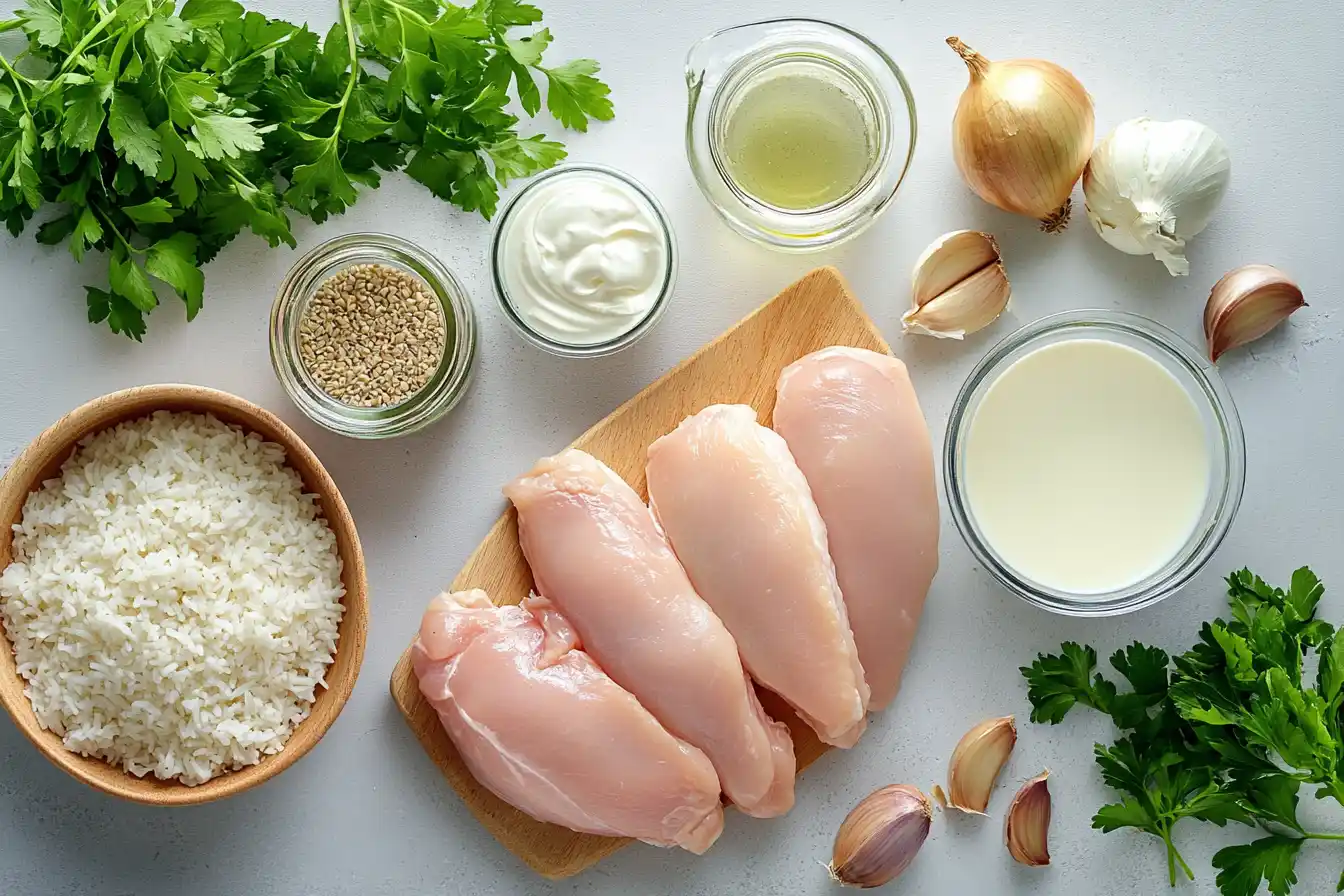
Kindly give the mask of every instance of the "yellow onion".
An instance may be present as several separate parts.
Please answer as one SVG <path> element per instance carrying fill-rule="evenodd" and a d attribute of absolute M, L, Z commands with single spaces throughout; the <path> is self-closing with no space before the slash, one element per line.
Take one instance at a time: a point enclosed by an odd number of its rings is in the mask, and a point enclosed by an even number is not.
<path fill-rule="evenodd" d="M 978 196 L 998 208 L 1037 219 L 1046 232 L 1058 232 L 1066 227 L 1071 207 L 1070 195 L 1091 154 L 1094 134 L 1094 114 L 1091 99 L 1079 81 L 1070 72 L 1055 64 L 1037 58 L 994 62 L 966 46 L 958 37 L 949 37 L 946 42 L 961 56 L 970 70 L 970 84 L 962 94 L 953 122 L 953 146 L 956 163 L 965 181 Z"/>

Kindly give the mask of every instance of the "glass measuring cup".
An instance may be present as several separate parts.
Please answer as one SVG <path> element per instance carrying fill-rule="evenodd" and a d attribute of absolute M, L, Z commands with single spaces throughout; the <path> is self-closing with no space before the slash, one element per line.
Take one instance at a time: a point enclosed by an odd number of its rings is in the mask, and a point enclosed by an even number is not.
<path fill-rule="evenodd" d="M 860 233 L 890 204 L 912 161 L 916 138 L 916 118 L 913 94 L 899 67 L 882 49 L 855 31 L 818 19 L 771 19 L 713 32 L 693 45 L 686 59 L 688 98 L 686 142 L 689 162 L 700 188 L 720 216 L 738 233 L 771 247 L 788 251 L 812 251 L 833 246 Z M 784 72 L 819 79 L 844 93 L 856 106 L 870 141 L 870 159 L 865 172 L 853 188 L 836 200 L 810 208 L 782 208 L 751 194 L 734 178 L 727 163 L 725 146 L 730 118 L 751 89 Z"/>

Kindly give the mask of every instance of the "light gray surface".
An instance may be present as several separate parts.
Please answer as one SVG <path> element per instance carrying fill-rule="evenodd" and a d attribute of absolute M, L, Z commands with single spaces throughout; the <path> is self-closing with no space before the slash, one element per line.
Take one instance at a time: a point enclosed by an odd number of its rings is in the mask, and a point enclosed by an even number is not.
<path fill-rule="evenodd" d="M 299 229 L 302 250 L 341 232 L 383 228 L 437 251 L 475 295 L 483 338 L 477 384 L 452 416 L 419 436 L 374 445 L 344 440 L 301 420 L 271 376 L 265 330 L 273 290 L 297 254 L 242 237 L 209 267 L 206 310 L 189 327 L 172 305 L 155 314 L 144 346 L 85 325 L 81 285 L 102 277 L 98 258 L 78 271 L 64 250 L 0 238 L 0 350 L 8 379 L 0 398 L 0 463 L 75 404 L 117 387 L 179 380 L 231 390 L 278 412 L 310 442 L 343 490 L 358 523 L 370 566 L 372 628 L 362 676 L 346 711 L 312 754 L 267 786 L 224 803 L 173 812 L 121 803 L 84 788 L 44 761 L 5 719 L 0 724 L 0 892 L 7 896 L 221 894 L 817 894 L 833 892 L 822 868 L 836 826 L 856 799 L 887 782 L 935 783 L 959 734 L 985 716 L 1028 711 L 1018 666 L 1069 637 L 1109 650 L 1136 638 L 1180 650 L 1222 605 L 1219 577 L 1243 563 L 1279 580 L 1308 561 L 1337 591 L 1326 598 L 1326 617 L 1343 617 L 1344 474 L 1341 470 L 1344 315 L 1337 311 L 1344 146 L 1335 41 L 1344 31 L 1344 6 L 1307 0 L 1212 3 L 927 0 L 794 3 L 792 12 L 829 15 L 873 36 L 904 66 L 918 98 L 921 132 L 915 165 L 896 205 L 863 237 L 837 252 L 799 259 L 752 247 L 718 223 L 694 186 L 682 153 L 682 54 L 710 29 L 791 11 L 777 2 L 543 0 L 558 54 L 597 56 L 614 91 L 618 119 L 567 140 L 574 158 L 623 166 L 656 190 L 674 219 L 682 247 L 681 285 L 659 329 L 621 357 L 587 363 L 552 360 L 509 333 L 487 290 L 487 224 L 450 208 L 398 176 L 339 220 Z M 707 857 L 633 846 L 573 882 L 546 885 L 479 828 L 413 740 L 387 696 L 387 678 L 428 597 L 451 578 L 502 507 L 498 487 L 539 455 L 556 449 L 815 263 L 838 264 L 912 371 L 938 445 L 955 390 L 978 356 L 1015 326 L 1053 311 L 1095 305 L 1147 313 L 1202 345 L 1200 315 L 1209 286 L 1229 267 L 1270 261 L 1297 275 L 1312 305 L 1281 330 L 1221 364 L 1246 424 L 1250 468 L 1239 522 L 1209 568 L 1183 594 L 1132 618 L 1086 623 L 1047 616 L 995 587 L 945 520 L 941 567 L 900 699 L 853 751 L 830 753 L 800 779 L 797 809 L 779 821 L 730 818 L 726 834 Z M 1059 239 L 981 204 L 960 184 L 950 157 L 949 124 L 966 72 L 942 40 L 954 32 L 991 57 L 1043 55 L 1077 72 L 1097 102 L 1099 136 L 1129 116 L 1196 117 L 1222 133 L 1234 155 L 1233 187 L 1212 227 L 1193 244 L 1191 277 L 1173 281 L 1156 260 L 1124 257 L 1095 237 L 1081 218 Z M 1147 837 L 1089 831 L 1089 815 L 1109 797 L 1091 761 L 1091 742 L 1111 735 L 1103 718 L 1082 712 L 1054 730 L 1027 724 L 987 820 L 937 817 L 932 839 L 893 893 L 1154 894 L 1167 891 L 1161 845 Z M 964 344 L 899 337 L 909 267 L 926 244 L 946 230 L 982 227 L 998 235 L 1016 292 L 1010 316 Z M 1045 767 L 1054 770 L 1053 867 L 1036 871 L 1014 867 L 1001 849 L 1001 816 L 1015 784 Z M 1198 880 L 1179 893 L 1215 893 L 1210 854 L 1248 831 L 1190 824 L 1178 831 Z M 1300 861 L 1299 896 L 1332 892 L 1343 858 L 1332 846 L 1308 845 Z M 326 27 L 336 4 L 273 0 L 255 7 Z"/>

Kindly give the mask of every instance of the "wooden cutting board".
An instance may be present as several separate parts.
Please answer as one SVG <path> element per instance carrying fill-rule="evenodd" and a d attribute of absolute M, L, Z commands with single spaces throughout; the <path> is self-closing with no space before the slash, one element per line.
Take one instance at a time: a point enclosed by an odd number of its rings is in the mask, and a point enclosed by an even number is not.
<path fill-rule="evenodd" d="M 890 349 L 837 270 L 827 267 L 812 271 L 648 387 L 573 442 L 609 465 L 645 497 L 646 447 L 690 415 L 714 403 L 743 403 L 755 408 L 763 425 L 770 425 L 775 398 L 775 383 L 782 368 L 805 354 L 830 345 L 843 344 L 889 353 Z M 473 778 L 442 728 L 437 715 L 420 694 L 406 650 L 391 676 L 391 694 L 415 735 L 475 816 L 501 843 L 545 878 L 562 879 L 584 870 L 632 841 L 577 833 L 560 826 L 536 821 L 493 795 Z M 450 590 L 484 589 L 497 604 L 515 604 L 527 596 L 533 582 L 518 541 L 515 511 L 511 507 L 493 526 L 452 583 Z M 772 717 L 786 722 L 792 730 L 799 773 L 828 749 L 775 695 L 761 691 L 762 702 Z"/>

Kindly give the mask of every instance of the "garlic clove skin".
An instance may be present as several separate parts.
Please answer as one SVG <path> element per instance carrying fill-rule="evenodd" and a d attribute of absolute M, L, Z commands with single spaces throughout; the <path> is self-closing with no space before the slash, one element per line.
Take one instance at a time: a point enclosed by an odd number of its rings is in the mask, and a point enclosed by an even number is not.
<path fill-rule="evenodd" d="M 1140 117 L 1120 124 L 1094 150 L 1082 175 L 1088 218 L 1094 230 L 1111 246 L 1131 255 L 1152 255 L 1163 262 L 1174 277 L 1190 273 L 1185 253 L 1186 242 L 1204 230 L 1224 197 L 1230 181 L 1231 163 L 1226 145 L 1214 130 L 1190 120 L 1161 122 Z"/>
<path fill-rule="evenodd" d="M 882 788 L 860 801 L 843 821 L 835 839 L 832 862 L 826 867 L 831 878 L 845 886 L 867 889 L 881 886 L 899 876 L 911 863 L 926 839 L 931 826 L 933 811 L 929 800 L 914 786 L 897 784 Z"/>
<path fill-rule="evenodd" d="M 1006 817 L 1005 828 L 1005 840 L 1010 855 L 1021 864 L 1034 867 L 1046 866 L 1050 864 L 1048 845 L 1048 830 L 1051 818 L 1051 799 L 1047 782 L 1049 774 L 1047 770 L 1024 784 L 1014 798 Z"/>
<path fill-rule="evenodd" d="M 997 243 L 991 235 L 976 231 L 964 230 L 946 234 L 933 242 L 916 261 L 912 285 L 912 308 L 902 316 L 903 331 L 943 338 L 960 339 L 989 325 L 1005 310 L 1011 297 L 1011 289 Z"/>
<path fill-rule="evenodd" d="M 1014 716 L 1008 716 L 982 721 L 965 734 L 957 745 L 949 764 L 947 796 L 952 807 L 968 813 L 984 815 L 997 777 L 1011 754 L 1017 739 Z"/>
<path fill-rule="evenodd" d="M 1226 351 L 1262 337 L 1297 310 L 1306 306 L 1302 291 L 1288 275 L 1271 265 L 1251 264 L 1231 270 L 1215 284 L 1207 301 L 1204 316 L 1204 328 L 1211 360 L 1216 362 Z"/>

